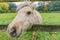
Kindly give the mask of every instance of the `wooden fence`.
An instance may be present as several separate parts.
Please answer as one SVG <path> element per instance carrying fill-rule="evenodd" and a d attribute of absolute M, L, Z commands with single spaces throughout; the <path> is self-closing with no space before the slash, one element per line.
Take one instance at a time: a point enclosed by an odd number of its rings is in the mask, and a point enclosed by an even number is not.
<path fill-rule="evenodd" d="M 32 37 L 33 35 L 32 40 L 37 40 L 36 37 L 37 39 L 36 34 L 37 31 L 42 32 L 50 32 L 51 35 L 51 32 L 59 32 L 60 30 L 60 25 L 33 25 L 31 29 L 27 30 L 28 31 L 32 31 L 33 33 Z M 4 24 L 0 25 L 0 29 L 2 30 L 7 28 L 8 25 L 5 24 L 3 25 Z"/>
<path fill-rule="evenodd" d="M 21 2 L 25 0 L 0 0 L 0 2 L 19 2 L 20 1 Z M 60 1 L 58 0 L 30 0 L 33 1 Z"/>
<path fill-rule="evenodd" d="M 27 30 L 28 31 L 35 31 L 46 32 L 60 32 L 60 25 L 33 25 L 31 29 Z M 0 24 L 0 29 L 6 29 L 8 25 L 9 24 L 5 25 L 7 24 L 2 24 L 1 26 Z"/>

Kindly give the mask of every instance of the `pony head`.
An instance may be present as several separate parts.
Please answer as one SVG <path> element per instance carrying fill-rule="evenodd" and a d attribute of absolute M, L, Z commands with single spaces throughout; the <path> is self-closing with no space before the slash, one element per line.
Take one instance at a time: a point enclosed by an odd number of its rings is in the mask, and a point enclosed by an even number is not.
<path fill-rule="evenodd" d="M 31 28 L 33 24 L 41 24 L 42 22 L 41 16 L 35 9 L 35 5 L 33 3 L 29 2 L 25 3 L 24 3 L 18 6 L 17 9 L 17 14 L 15 18 L 13 20 L 8 26 L 7 31 L 12 37 L 19 37 L 23 31 L 24 31 Z"/>

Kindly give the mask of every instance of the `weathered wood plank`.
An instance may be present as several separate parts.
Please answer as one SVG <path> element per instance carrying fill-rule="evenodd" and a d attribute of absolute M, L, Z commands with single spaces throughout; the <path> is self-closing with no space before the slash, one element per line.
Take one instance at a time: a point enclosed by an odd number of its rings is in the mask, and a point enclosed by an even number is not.
<path fill-rule="evenodd" d="M 27 30 L 28 31 L 35 31 L 46 32 L 60 32 L 60 25 L 33 25 L 31 29 Z M 3 25 L 4 24 L 0 25 L 0 29 L 8 28 L 6 27 L 9 26 L 5 24 Z"/>
<path fill-rule="evenodd" d="M 1 3 L 2 1 L 5 2 L 22 2 L 24 0 L 0 0 Z M 30 0 L 33 1 L 60 1 L 58 0 Z"/>
<path fill-rule="evenodd" d="M 31 29 L 29 30 L 31 31 L 35 31 L 46 32 L 60 32 L 60 25 L 33 25 Z"/>
<path fill-rule="evenodd" d="M 6 29 L 8 25 L 9 24 L 0 24 L 0 30 Z"/>

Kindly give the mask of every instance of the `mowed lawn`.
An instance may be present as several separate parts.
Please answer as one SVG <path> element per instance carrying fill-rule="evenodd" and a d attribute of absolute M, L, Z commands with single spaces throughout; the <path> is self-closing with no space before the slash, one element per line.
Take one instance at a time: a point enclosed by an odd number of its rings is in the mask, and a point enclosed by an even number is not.
<path fill-rule="evenodd" d="M 60 24 L 60 13 L 41 13 L 42 18 L 43 20 L 43 24 Z M 0 31 L 0 40 L 32 40 L 32 32 L 23 32 L 22 36 L 18 38 L 14 38 L 10 37 L 6 31 L 4 30 L 2 31 Z M 60 40 L 60 32 L 56 32 L 56 33 L 53 32 L 52 34 L 48 32 L 37 32 L 37 40 Z M 4 13 L 2 14 L 0 14 L 0 24 L 7 24 L 11 23 L 11 22 L 15 17 L 17 14 L 15 13 L 6 13 L 8 14 Z"/>
<path fill-rule="evenodd" d="M 56 25 L 60 24 L 60 13 L 43 13 L 41 14 L 43 19 L 43 24 L 58 24 Z"/>
<path fill-rule="evenodd" d="M 8 24 L 13 20 L 16 15 L 16 13 L 3 13 L 1 14 L 0 15 L 0 24 Z"/>
<path fill-rule="evenodd" d="M 60 13 L 41 13 L 42 18 L 43 20 L 43 24 L 60 24 Z M 0 14 L 0 24 L 7 24 L 11 23 L 11 22 L 15 17 L 17 14 L 15 13 L 2 13 L 4 14 Z"/>

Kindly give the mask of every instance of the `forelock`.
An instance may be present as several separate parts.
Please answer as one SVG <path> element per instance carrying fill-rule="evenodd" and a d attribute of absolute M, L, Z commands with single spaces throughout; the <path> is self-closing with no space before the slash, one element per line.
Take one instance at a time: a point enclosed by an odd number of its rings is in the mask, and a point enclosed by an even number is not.
<path fill-rule="evenodd" d="M 22 8 L 26 6 L 32 5 L 31 4 L 31 2 L 26 2 L 21 4 L 17 7 L 16 11 L 18 11 Z"/>

